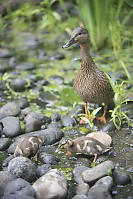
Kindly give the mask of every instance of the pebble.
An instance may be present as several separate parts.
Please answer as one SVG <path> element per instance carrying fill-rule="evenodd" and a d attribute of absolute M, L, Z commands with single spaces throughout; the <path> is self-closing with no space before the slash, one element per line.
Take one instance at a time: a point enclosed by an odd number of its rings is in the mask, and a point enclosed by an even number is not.
<path fill-rule="evenodd" d="M 36 170 L 34 165 L 31 160 L 25 157 L 15 157 L 17 158 L 13 158 L 9 163 L 8 167 L 8 171 L 10 172 L 18 178 L 22 178 L 29 182 L 33 182 L 35 180 L 36 176 Z"/>
<path fill-rule="evenodd" d="M 100 178 L 106 176 L 104 175 L 108 175 L 111 171 L 112 170 L 114 169 L 114 163 L 112 161 L 108 160 L 92 168 L 88 168 L 88 169 L 82 172 L 82 175 L 83 181 L 89 183 L 94 182 Z"/>
<path fill-rule="evenodd" d="M 36 171 L 37 175 L 38 178 L 42 176 L 48 172 L 50 169 L 51 171 L 51 164 L 44 164 L 40 166 L 39 166 Z"/>
<path fill-rule="evenodd" d="M 41 177 L 35 182 L 34 182 L 33 186 L 34 190 L 35 188 L 36 194 L 37 199 L 56 199 L 54 198 L 62 199 L 66 197 L 67 193 L 67 181 L 64 176 L 59 170 L 55 169 L 50 169 L 46 174 Z"/>
<path fill-rule="evenodd" d="M 27 98 L 21 98 L 18 102 L 18 104 L 21 110 L 22 109 L 23 109 L 29 106 L 29 102 L 28 102 Z"/>
<path fill-rule="evenodd" d="M 20 109 L 19 105 L 17 103 L 13 102 L 8 102 L 8 103 L 1 107 L 0 109 L 0 113 L 5 114 L 5 116 L 18 116 L 19 115 L 21 110 Z"/>
<path fill-rule="evenodd" d="M 95 186 L 95 185 L 92 187 L 91 187 L 88 193 L 88 198 L 91 199 L 112 199 L 112 198 L 109 192 L 108 192 L 104 186 L 100 185 Z"/>
<path fill-rule="evenodd" d="M 75 195 L 75 196 L 71 198 L 73 199 L 88 199 L 88 197 L 84 195 Z M 96 199 L 94 198 L 89 198 L 92 199 Z"/>
<path fill-rule="evenodd" d="M 18 78 L 17 78 L 13 80 L 12 80 L 10 84 L 11 88 L 15 91 L 17 92 L 21 92 L 25 90 L 27 84 L 28 84 L 27 80 Z"/>
<path fill-rule="evenodd" d="M 4 160 L 2 164 L 2 167 L 7 167 L 11 159 L 12 160 L 14 157 L 14 155 L 10 155 L 5 159 Z"/>
<path fill-rule="evenodd" d="M 64 54 L 57 52 L 52 53 L 49 57 L 49 60 L 52 60 L 50 61 L 55 60 L 63 60 L 65 58 Z"/>
<path fill-rule="evenodd" d="M 53 94 L 48 91 L 44 92 L 41 92 L 39 95 L 39 100 L 44 103 L 47 104 L 53 104 L 53 102 L 57 100 L 57 96 Z"/>
<path fill-rule="evenodd" d="M 23 195 L 21 194 L 6 194 L 0 199 L 35 199 L 35 197 Z"/>
<path fill-rule="evenodd" d="M 36 197 L 35 196 L 35 191 L 31 185 L 30 184 L 30 183 L 21 178 L 18 178 L 8 183 L 6 187 L 5 186 L 4 194 L 21 194 L 27 196 L 25 195 L 30 196 Z"/>
<path fill-rule="evenodd" d="M 39 157 L 40 161 L 46 164 L 57 165 L 60 160 L 56 157 L 51 155 L 52 154 L 48 154 L 44 152 L 41 152 L 39 155 Z"/>
<path fill-rule="evenodd" d="M 4 126 L 3 130 L 3 134 L 7 135 L 5 136 L 13 137 L 21 134 L 20 128 L 20 124 L 18 119 L 17 118 L 12 116 L 9 116 L 4 118 L 0 121 L 2 122 Z"/>
<path fill-rule="evenodd" d="M 5 188 L 7 184 L 8 183 L 16 178 L 13 174 L 8 171 L 0 171 L 0 179 L 3 179 L 1 180 L 0 181 L 0 198 L 1 198 L 4 192 Z"/>
<path fill-rule="evenodd" d="M 89 137 L 94 138 L 95 139 L 102 143 L 108 147 L 111 145 L 112 141 L 112 140 L 111 136 L 106 133 L 101 131 L 97 131 L 97 132 L 90 133 L 86 136 Z"/>
<path fill-rule="evenodd" d="M 84 182 L 81 175 L 83 171 L 85 171 L 89 168 L 85 166 L 76 166 L 73 170 L 74 179 L 76 183 L 80 184 L 84 183 Z"/>
<path fill-rule="evenodd" d="M 11 143 L 11 140 L 8 138 L 0 138 L 0 151 L 3 151 L 7 149 Z"/>
<path fill-rule="evenodd" d="M 57 122 L 61 120 L 61 115 L 58 113 L 53 113 L 50 117 L 52 122 Z"/>
<path fill-rule="evenodd" d="M 87 195 L 89 190 L 89 185 L 87 183 L 83 183 L 76 186 L 76 194 L 79 195 Z"/>
<path fill-rule="evenodd" d="M 113 179 L 115 184 L 120 185 L 126 185 L 130 183 L 131 183 L 131 176 L 125 173 L 114 170 L 113 173 Z"/>
<path fill-rule="evenodd" d="M 68 115 L 64 116 L 62 119 L 62 123 L 64 127 L 72 127 L 76 125 L 76 122 L 74 118 L 72 118 Z"/>
<path fill-rule="evenodd" d="M 32 70 L 36 68 L 35 64 L 33 63 L 28 63 L 26 62 L 22 63 L 21 61 L 21 64 L 16 65 L 16 68 L 23 71 Z"/>
<path fill-rule="evenodd" d="M 63 125 L 61 121 L 57 121 L 59 122 L 52 122 L 49 124 L 48 124 L 47 128 L 63 128 Z"/>
<path fill-rule="evenodd" d="M 105 132 L 108 133 L 106 132 L 111 132 L 116 130 L 116 128 L 112 120 L 111 122 L 109 122 L 106 124 L 104 126 L 101 131 Z"/>
<path fill-rule="evenodd" d="M 4 48 L 0 48 L 0 58 L 7 58 L 11 57 L 11 53 L 9 49 Z"/>
<path fill-rule="evenodd" d="M 50 80 L 53 81 L 58 85 L 62 85 L 64 82 L 64 78 L 58 75 L 54 75 L 50 77 Z"/>

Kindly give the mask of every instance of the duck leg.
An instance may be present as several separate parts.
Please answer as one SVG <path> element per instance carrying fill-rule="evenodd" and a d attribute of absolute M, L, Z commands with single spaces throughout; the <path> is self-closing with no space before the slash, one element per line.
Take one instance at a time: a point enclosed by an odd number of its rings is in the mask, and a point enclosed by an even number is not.
<path fill-rule="evenodd" d="M 95 155 L 94 158 L 93 163 L 95 163 L 97 158 L 97 154 L 93 154 Z"/>
<path fill-rule="evenodd" d="M 101 117 L 97 117 L 98 120 L 103 123 L 106 124 L 106 120 L 105 116 L 107 111 L 107 107 L 109 106 L 105 105 L 104 108 L 104 112 L 102 116 Z"/>

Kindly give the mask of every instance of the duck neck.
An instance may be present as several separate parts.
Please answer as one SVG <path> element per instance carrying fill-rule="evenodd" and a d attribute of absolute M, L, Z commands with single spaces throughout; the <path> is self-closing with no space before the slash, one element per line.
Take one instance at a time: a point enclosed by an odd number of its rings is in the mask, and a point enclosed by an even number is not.
<path fill-rule="evenodd" d="M 88 65 L 89 67 L 93 66 L 94 63 L 92 58 L 89 52 L 89 47 L 90 47 L 88 43 L 86 43 L 81 45 L 80 45 L 82 57 L 82 65 L 85 66 L 83 65 Z"/>

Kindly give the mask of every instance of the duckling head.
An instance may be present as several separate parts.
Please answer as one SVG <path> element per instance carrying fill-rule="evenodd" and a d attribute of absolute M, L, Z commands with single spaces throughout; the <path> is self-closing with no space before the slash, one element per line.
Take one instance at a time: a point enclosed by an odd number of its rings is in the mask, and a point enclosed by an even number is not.
<path fill-rule="evenodd" d="M 62 138 L 59 143 L 59 145 L 55 152 L 58 152 L 63 149 L 67 149 L 73 146 L 73 142 L 72 139 L 68 138 Z"/>
<path fill-rule="evenodd" d="M 83 27 L 77 27 L 72 33 L 70 40 L 64 45 L 63 44 L 62 48 L 67 48 L 72 45 L 76 43 L 79 43 L 77 44 L 82 45 L 88 42 L 89 42 L 89 37 L 87 29 L 86 29 Z"/>

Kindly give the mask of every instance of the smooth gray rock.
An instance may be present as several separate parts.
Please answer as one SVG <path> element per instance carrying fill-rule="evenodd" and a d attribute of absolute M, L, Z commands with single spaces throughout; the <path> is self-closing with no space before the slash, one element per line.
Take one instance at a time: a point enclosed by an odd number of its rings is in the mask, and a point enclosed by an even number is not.
<path fill-rule="evenodd" d="M 21 110 L 20 109 L 19 105 L 17 103 L 13 102 L 8 102 L 8 103 L 1 107 L 0 109 L 0 113 L 5 114 L 5 116 L 18 116 L 19 115 Z"/>
<path fill-rule="evenodd" d="M 113 181 L 112 177 L 108 176 L 106 176 L 102 178 L 97 181 L 94 186 L 100 185 L 104 186 L 107 192 L 111 191 L 111 189 L 113 185 Z"/>
<path fill-rule="evenodd" d="M 64 116 L 62 119 L 62 123 L 64 127 L 72 127 L 76 125 L 76 122 L 74 118 L 72 118 L 68 115 Z"/>
<path fill-rule="evenodd" d="M 54 165 L 58 164 L 59 160 L 60 161 L 57 157 L 53 156 L 50 154 L 43 152 L 42 151 L 39 155 L 39 157 L 40 161 L 46 164 L 49 164 Z"/>
<path fill-rule="evenodd" d="M 26 70 L 27 71 L 28 70 L 32 70 L 36 68 L 35 64 L 34 63 L 30 63 L 24 62 L 25 63 L 21 63 L 16 66 L 17 69 L 25 71 Z"/>
<path fill-rule="evenodd" d="M 113 179 L 115 184 L 120 185 L 126 185 L 130 183 L 131 183 L 131 176 L 125 173 L 114 170 L 113 173 Z"/>
<path fill-rule="evenodd" d="M 31 160 L 25 157 L 17 157 L 13 159 L 9 162 L 8 169 L 9 173 L 10 172 L 18 178 L 22 178 L 29 182 L 33 182 L 35 180 L 36 174 L 36 170 L 34 165 Z"/>
<path fill-rule="evenodd" d="M 6 194 L 0 199 L 35 199 L 35 197 L 23 195 L 21 194 Z"/>
<path fill-rule="evenodd" d="M 29 103 L 27 98 L 21 98 L 18 102 L 18 104 L 21 110 L 22 109 L 23 109 L 29 106 Z"/>
<path fill-rule="evenodd" d="M 9 182 L 5 188 L 4 194 L 21 194 L 27 196 L 25 195 L 30 196 L 31 196 L 35 197 L 35 190 L 33 188 L 30 184 L 30 183 L 21 178 L 18 178 L 14 180 L 10 182 Z"/>
<path fill-rule="evenodd" d="M 85 195 L 75 195 L 75 196 L 71 198 L 73 199 L 87 199 L 89 198 Z M 92 197 L 92 199 L 93 199 L 93 198 Z"/>
<path fill-rule="evenodd" d="M 24 91 L 26 87 L 26 85 L 29 83 L 24 79 L 17 78 L 13 80 L 12 80 L 10 84 L 11 87 L 14 91 L 19 92 Z"/>
<path fill-rule="evenodd" d="M 16 178 L 13 174 L 8 171 L 0 171 L 0 180 L 1 178 L 0 183 L 0 198 L 1 198 L 4 192 L 5 188 L 7 184 L 8 183 Z"/>
<path fill-rule="evenodd" d="M 9 49 L 4 48 L 0 48 L 0 58 L 7 58 L 11 57 L 11 53 Z"/>
<path fill-rule="evenodd" d="M 62 85 L 64 82 L 64 78 L 58 75 L 52 75 L 50 78 L 50 80 L 55 82 L 55 84 L 60 85 Z"/>
<path fill-rule="evenodd" d="M 14 155 L 10 155 L 5 159 L 4 160 L 2 164 L 2 167 L 7 167 L 9 163 L 14 157 Z"/>
<path fill-rule="evenodd" d="M 0 151 L 2 151 L 6 150 L 9 146 L 11 142 L 12 141 L 8 138 L 0 138 Z"/>
<path fill-rule="evenodd" d="M 51 118 L 52 123 L 53 122 L 57 122 L 61 120 L 61 115 L 58 113 L 54 113 L 50 116 Z"/>
<path fill-rule="evenodd" d="M 91 194 L 92 195 L 94 199 L 112 199 L 112 198 L 110 194 L 106 189 L 107 188 L 102 185 L 98 185 L 96 186 L 91 187 L 91 188 L 88 193 L 88 197 L 89 199 Z"/>
<path fill-rule="evenodd" d="M 40 177 L 44 175 L 50 170 L 51 170 L 51 165 L 49 164 L 44 164 L 40 166 L 39 166 L 36 171 L 37 175 L 37 177 Z"/>
<path fill-rule="evenodd" d="M 83 183 L 76 186 L 76 194 L 79 195 L 87 195 L 89 190 L 89 185 L 87 183 Z"/>
<path fill-rule="evenodd" d="M 83 171 L 85 171 L 89 168 L 85 166 L 77 166 L 73 169 L 73 173 L 75 182 L 77 182 L 79 184 L 85 183 L 84 182 L 81 175 Z"/>
<path fill-rule="evenodd" d="M 102 177 L 103 177 L 109 174 L 111 171 L 112 170 L 114 169 L 114 163 L 112 161 L 108 160 L 92 168 L 90 168 L 82 172 L 82 178 L 84 182 L 90 183 L 95 181 Z"/>
<path fill-rule="evenodd" d="M 46 174 L 41 177 L 35 182 L 34 181 L 33 188 L 35 189 L 36 193 L 36 195 L 37 199 L 54 199 L 56 198 L 61 199 L 65 199 L 67 192 L 67 182 L 64 176 L 59 170 L 55 169 L 51 169 L 51 170 L 46 173 Z"/>
<path fill-rule="evenodd" d="M 12 116 L 9 116 L 4 118 L 0 121 L 2 122 L 4 126 L 3 130 L 3 134 L 7 135 L 5 136 L 13 137 L 21 134 L 20 128 L 20 124 L 18 119 L 17 118 Z"/>

